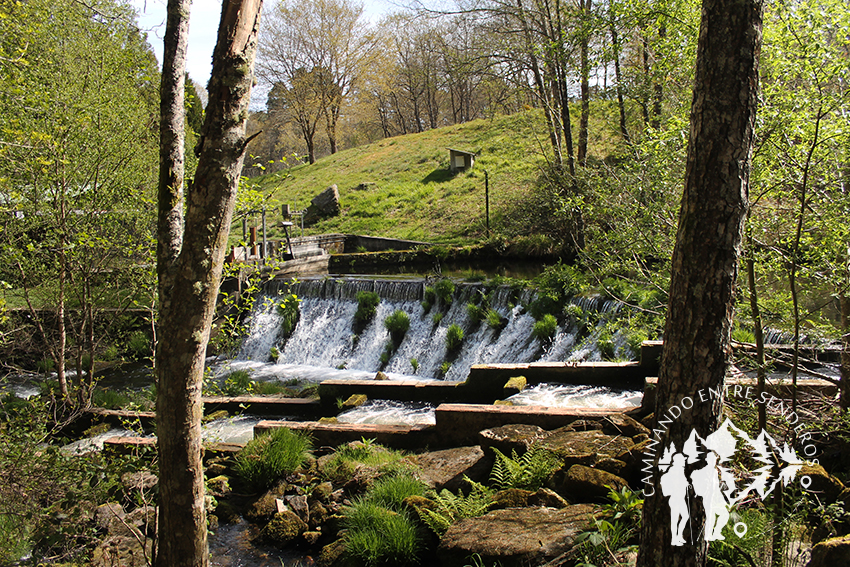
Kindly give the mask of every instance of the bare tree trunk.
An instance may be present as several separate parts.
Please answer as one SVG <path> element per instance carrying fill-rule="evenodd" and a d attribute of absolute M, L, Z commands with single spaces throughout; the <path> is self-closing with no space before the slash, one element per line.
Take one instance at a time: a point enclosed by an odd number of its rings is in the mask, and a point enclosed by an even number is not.
<path fill-rule="evenodd" d="M 753 243 L 749 233 L 747 239 L 748 254 L 746 260 L 751 312 L 753 319 L 753 329 L 756 345 L 757 383 L 757 399 L 762 399 L 761 395 L 765 391 L 766 383 L 765 352 L 764 336 L 757 291 L 755 273 L 755 263 Z M 759 429 L 766 429 L 766 404 L 758 404 L 758 415 Z"/>
<path fill-rule="evenodd" d="M 842 346 L 841 361 L 841 392 L 840 399 L 841 407 L 846 411 L 850 405 L 850 296 L 843 292 L 839 297 L 841 313 Z"/>
<path fill-rule="evenodd" d="M 704 438 L 718 427 L 730 346 L 734 291 L 744 222 L 748 205 L 748 185 L 757 99 L 758 61 L 761 42 L 762 0 L 703 0 L 695 83 L 691 114 L 686 177 L 672 266 L 672 274 L 655 413 L 658 422 L 651 438 L 658 441 L 652 476 L 647 485 L 638 567 L 677 567 L 705 565 L 708 545 L 703 536 L 704 516 L 700 499 L 691 498 L 690 525 L 683 535 L 694 534 L 689 544 L 672 545 L 671 510 L 660 486 L 659 460 L 666 446 L 681 451 L 692 430 Z M 661 424 L 672 406 L 685 406 L 679 417 Z M 709 388 L 721 395 L 701 397 Z"/>
<path fill-rule="evenodd" d="M 621 134 L 624 140 L 628 145 L 630 142 L 630 136 L 627 128 L 626 115 L 620 64 L 620 44 L 614 14 L 614 2 L 609 2 L 609 21 L 614 61 L 614 68 L 616 84 L 616 89 L 619 113 L 619 121 Z"/>
<path fill-rule="evenodd" d="M 577 160 L 581 166 L 586 165 L 587 156 L 590 97 L 589 78 L 590 71 L 589 54 L 589 38 L 591 26 L 589 22 L 592 0 L 580 0 L 581 22 L 580 57 L 581 77 L 580 81 L 581 103 L 581 111 L 578 140 L 578 149 Z"/>
<path fill-rule="evenodd" d="M 253 78 L 253 69 L 262 0 L 224 0 L 209 88 L 209 98 L 202 135 L 198 148 L 199 162 L 187 201 L 182 243 L 174 262 L 162 261 L 167 267 L 169 288 L 161 291 L 156 371 L 158 380 L 157 418 L 160 473 L 159 541 L 156 562 L 157 567 L 205 567 L 208 563 L 203 469 L 201 459 L 201 391 L 207 342 L 220 280 L 233 208 L 246 145 L 245 123 Z M 161 237 L 169 237 L 171 225 L 160 226 Z M 176 19 L 189 18 L 186 8 Z M 172 10 L 169 5 L 169 24 Z"/>

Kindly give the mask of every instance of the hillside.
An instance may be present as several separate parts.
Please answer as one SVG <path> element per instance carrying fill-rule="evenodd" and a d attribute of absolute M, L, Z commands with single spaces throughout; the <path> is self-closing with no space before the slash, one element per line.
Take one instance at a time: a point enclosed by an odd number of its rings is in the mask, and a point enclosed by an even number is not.
<path fill-rule="evenodd" d="M 341 216 L 323 221 L 305 230 L 305 234 L 340 232 L 366 234 L 445 243 L 465 243 L 485 237 L 485 169 L 489 174 L 491 227 L 497 231 L 500 217 L 509 213 L 517 198 L 529 190 L 538 176 L 543 160 L 540 149 L 548 144 L 540 113 L 530 111 L 510 116 L 503 116 L 382 140 L 371 144 L 349 149 L 320 159 L 316 163 L 250 179 L 263 193 L 270 194 L 269 202 L 278 212 L 280 203 L 303 209 L 314 196 L 334 183 L 338 186 L 343 210 Z M 473 170 L 453 175 L 448 170 L 448 147 L 479 153 Z M 277 211 L 268 221 L 270 238 L 281 238 L 280 229 L 273 226 L 282 219 Z M 235 222 L 232 236 L 242 235 Z"/>

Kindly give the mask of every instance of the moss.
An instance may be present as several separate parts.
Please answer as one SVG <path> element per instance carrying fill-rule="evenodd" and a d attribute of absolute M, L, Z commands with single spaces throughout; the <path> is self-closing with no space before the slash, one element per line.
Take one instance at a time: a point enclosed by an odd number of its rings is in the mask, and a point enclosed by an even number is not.
<path fill-rule="evenodd" d="M 280 545 L 285 545 L 293 541 L 306 531 L 308 527 L 306 523 L 302 520 L 294 513 L 288 510 L 274 514 L 272 519 L 261 531 L 261 537 L 265 540 Z"/>
<path fill-rule="evenodd" d="M 518 376 L 516 377 L 511 377 L 505 384 L 503 389 L 504 391 L 504 395 L 508 396 L 516 394 L 524 390 L 527 385 L 527 381 L 526 377 L 522 376 Z"/>
<path fill-rule="evenodd" d="M 368 401 L 368 397 L 364 394 L 353 394 L 341 404 L 343 408 L 354 408 L 358 407 L 362 405 Z"/>
<path fill-rule="evenodd" d="M 339 423 L 339 420 L 335 417 L 323 417 L 319 418 L 318 423 L 322 423 L 333 424 Z"/>
<path fill-rule="evenodd" d="M 512 402 L 507 400 L 496 400 L 493 405 L 502 406 L 511 406 L 516 405 Z"/>
<path fill-rule="evenodd" d="M 225 410 L 219 410 L 206 415 L 202 418 L 202 422 L 206 423 L 214 421 L 221 419 L 225 419 L 229 417 L 229 413 Z"/>

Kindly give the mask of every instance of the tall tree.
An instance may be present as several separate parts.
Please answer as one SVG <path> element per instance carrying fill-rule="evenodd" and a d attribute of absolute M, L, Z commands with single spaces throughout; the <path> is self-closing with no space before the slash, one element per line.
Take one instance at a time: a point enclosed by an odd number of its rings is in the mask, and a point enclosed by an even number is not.
<path fill-rule="evenodd" d="M 203 469 L 201 459 L 201 390 L 206 349 L 226 248 L 226 244 L 246 145 L 245 124 L 251 89 L 262 0 L 224 0 L 208 90 L 209 101 L 197 150 L 199 162 L 188 195 L 184 217 L 181 210 L 184 67 L 190 0 L 169 0 L 162 84 L 162 111 L 158 261 L 160 292 L 159 330 L 156 356 L 158 449 L 160 466 L 157 566 L 162 567 L 205 567 L 208 563 Z"/>
<path fill-rule="evenodd" d="M 695 83 L 691 114 L 686 179 L 672 264 L 672 274 L 655 414 L 661 416 L 688 396 L 692 400 L 699 390 L 722 389 L 728 363 L 735 283 L 744 221 L 748 205 L 748 185 L 756 109 L 763 6 L 761 0 L 703 0 Z M 704 517 L 701 503 L 694 498 L 690 519 L 695 540 L 689 545 L 671 545 L 670 509 L 660 487 L 659 474 L 654 474 L 654 492 L 645 499 L 638 567 L 705 565 L 709 543 L 702 538 Z M 704 438 L 718 427 L 723 396 L 696 403 L 668 425 L 665 436 L 658 427 L 653 434 L 665 446 L 673 443 L 680 451 L 693 430 Z M 655 465 L 658 472 L 659 449 Z"/>

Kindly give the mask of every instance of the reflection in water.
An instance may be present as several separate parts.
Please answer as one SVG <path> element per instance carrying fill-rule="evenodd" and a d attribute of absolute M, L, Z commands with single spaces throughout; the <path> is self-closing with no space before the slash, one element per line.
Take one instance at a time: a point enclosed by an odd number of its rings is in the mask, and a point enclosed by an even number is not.
<path fill-rule="evenodd" d="M 210 558 L 210 567 L 311 567 L 315 565 L 315 561 L 309 556 L 289 550 L 281 550 L 276 547 L 258 544 L 259 528 L 241 519 L 238 524 L 221 524 L 209 538 Z"/>

